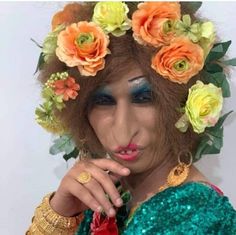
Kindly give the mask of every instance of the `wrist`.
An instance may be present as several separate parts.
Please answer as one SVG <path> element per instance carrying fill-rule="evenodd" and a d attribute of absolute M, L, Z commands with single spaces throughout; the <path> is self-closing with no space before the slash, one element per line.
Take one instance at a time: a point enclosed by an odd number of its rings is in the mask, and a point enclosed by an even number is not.
<path fill-rule="evenodd" d="M 61 216 L 66 217 L 74 217 L 79 215 L 82 211 L 78 211 L 78 209 L 73 206 L 75 205 L 71 206 L 71 203 L 61 203 L 62 200 L 57 192 L 55 194 L 55 192 L 50 196 L 49 200 L 49 204 L 52 209 L 58 214 Z"/>
<path fill-rule="evenodd" d="M 32 224 L 29 230 L 26 234 L 39 234 L 48 235 L 57 234 L 66 235 L 70 235 L 74 234 L 78 226 L 83 219 L 83 213 L 79 214 L 78 216 L 68 217 L 63 216 L 54 211 L 51 206 L 49 202 L 52 196 L 53 198 L 54 194 L 54 193 L 50 194 L 49 194 L 44 197 L 42 203 L 36 208 L 34 216 L 32 222 Z"/>

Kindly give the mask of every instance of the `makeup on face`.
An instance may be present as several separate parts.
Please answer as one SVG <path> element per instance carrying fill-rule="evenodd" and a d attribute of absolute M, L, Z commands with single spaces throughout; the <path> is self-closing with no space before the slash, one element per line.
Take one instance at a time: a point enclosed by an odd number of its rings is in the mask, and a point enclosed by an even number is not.
<path fill-rule="evenodd" d="M 111 88 L 110 90 L 108 86 L 102 86 L 97 89 L 92 96 L 90 102 L 93 105 L 115 105 L 116 103 L 116 102 L 112 94 Z"/>
<path fill-rule="evenodd" d="M 114 152 L 114 154 L 116 157 L 126 161 L 135 161 L 138 157 L 139 156 L 142 149 L 141 147 L 134 143 L 130 143 L 128 146 L 124 147 L 118 147 Z"/>
<path fill-rule="evenodd" d="M 139 76 L 128 80 L 129 97 L 131 102 L 139 104 L 148 103 L 152 102 L 153 98 L 152 92 L 151 85 L 144 76 Z M 97 89 L 92 96 L 91 101 L 92 105 L 114 105 L 116 104 L 116 100 L 109 85 L 105 85 Z"/>
<path fill-rule="evenodd" d="M 129 80 L 130 86 L 129 86 L 132 103 L 148 103 L 152 101 L 153 99 L 151 85 L 144 76 L 140 76 L 142 77 L 139 77 Z"/>

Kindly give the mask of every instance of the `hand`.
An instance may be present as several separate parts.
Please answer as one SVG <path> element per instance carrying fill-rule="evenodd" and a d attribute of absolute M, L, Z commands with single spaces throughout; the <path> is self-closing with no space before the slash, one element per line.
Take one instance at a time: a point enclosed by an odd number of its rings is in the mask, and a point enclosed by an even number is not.
<path fill-rule="evenodd" d="M 122 200 L 119 193 L 114 184 L 117 180 L 123 176 L 126 176 L 130 174 L 130 170 L 119 163 L 113 160 L 109 159 L 91 159 L 87 160 L 82 160 L 77 162 L 68 172 L 61 181 L 60 185 L 52 199 L 50 200 L 50 204 L 53 210 L 54 210 L 61 215 L 66 216 L 73 216 L 89 208 L 95 211 L 100 211 L 104 210 L 107 215 L 111 217 L 115 215 L 115 211 L 113 206 L 120 207 L 122 204 Z M 84 184 L 80 184 L 75 178 L 82 172 L 85 171 L 91 174 L 92 178 L 89 182 Z M 110 197 L 111 201 L 108 199 L 107 195 Z M 107 171 L 111 172 L 108 175 Z"/>

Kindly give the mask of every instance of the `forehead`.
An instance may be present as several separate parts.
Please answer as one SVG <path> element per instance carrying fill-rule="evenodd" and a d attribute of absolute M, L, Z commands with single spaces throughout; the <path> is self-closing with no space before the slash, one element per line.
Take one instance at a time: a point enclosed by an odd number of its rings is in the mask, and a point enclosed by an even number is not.
<path fill-rule="evenodd" d="M 111 87 L 115 86 L 124 85 L 124 84 L 129 85 L 134 85 L 139 83 L 144 80 L 145 76 L 146 77 L 144 73 L 138 64 L 134 62 L 126 64 L 124 64 L 124 66 L 119 68 L 119 70 L 113 72 L 108 75 L 105 81 L 104 85 Z"/>

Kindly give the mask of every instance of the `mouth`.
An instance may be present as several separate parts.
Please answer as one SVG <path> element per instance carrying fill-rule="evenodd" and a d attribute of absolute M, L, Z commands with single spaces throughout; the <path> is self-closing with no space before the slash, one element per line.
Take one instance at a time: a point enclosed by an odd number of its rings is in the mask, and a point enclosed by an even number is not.
<path fill-rule="evenodd" d="M 120 147 L 114 152 L 113 153 L 115 157 L 126 161 L 134 161 L 139 157 L 141 150 L 137 145 L 131 144 L 133 145 L 130 145 L 124 148 Z"/>

